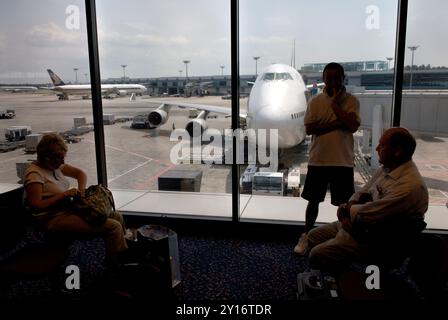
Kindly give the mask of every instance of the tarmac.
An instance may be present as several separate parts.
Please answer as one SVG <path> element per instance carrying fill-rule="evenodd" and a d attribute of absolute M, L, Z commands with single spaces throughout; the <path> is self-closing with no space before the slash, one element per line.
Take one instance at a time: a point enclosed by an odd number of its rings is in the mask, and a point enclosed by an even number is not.
<path fill-rule="evenodd" d="M 104 126 L 105 134 L 107 171 L 109 186 L 113 189 L 154 191 L 158 189 L 158 177 L 173 168 L 202 171 L 201 193 L 231 193 L 231 166 L 224 164 L 187 164 L 173 163 L 170 159 L 170 152 L 179 142 L 170 140 L 170 136 L 174 128 L 184 128 L 189 119 L 189 110 L 172 108 L 169 118 L 165 124 L 156 129 L 131 129 L 131 119 L 138 114 L 145 114 L 159 106 L 151 101 L 180 100 L 192 103 L 226 106 L 230 108 L 231 101 L 212 96 L 184 98 L 152 98 L 139 96 L 136 101 L 129 101 L 129 97 L 118 97 L 114 99 L 103 99 L 103 114 L 113 114 L 118 122 Z M 93 122 L 91 100 L 84 100 L 79 97 L 70 97 L 70 100 L 60 101 L 53 94 L 41 93 L 2 93 L 0 95 L 0 109 L 14 109 L 16 116 L 11 119 L 0 119 L 0 130 L 13 126 L 31 126 L 33 134 L 51 131 L 62 133 L 73 128 L 75 117 L 85 117 L 88 124 Z M 439 137 L 417 136 L 417 148 L 414 159 L 428 187 L 430 194 L 430 204 L 443 205 L 448 202 L 448 137 Z M 78 136 L 81 141 L 69 144 L 66 162 L 84 169 L 89 177 L 89 184 L 96 184 L 96 164 L 94 134 L 92 131 Z M 23 147 L 0 154 L 0 183 L 17 183 L 19 180 L 16 169 L 16 163 L 23 163 L 36 158 L 34 153 L 25 153 Z M 300 167 L 302 185 L 305 179 L 308 147 L 306 143 L 281 153 L 280 161 L 288 166 L 292 165 Z M 207 120 L 209 127 L 221 130 L 231 127 L 231 118 L 220 115 L 210 114 L 211 118 Z M 355 172 L 356 188 L 364 184 L 365 176 L 361 174 L 363 168 L 356 167 Z M 240 99 L 242 111 L 246 108 L 247 99 Z M 0 141 L 6 139 L 2 133 Z"/>

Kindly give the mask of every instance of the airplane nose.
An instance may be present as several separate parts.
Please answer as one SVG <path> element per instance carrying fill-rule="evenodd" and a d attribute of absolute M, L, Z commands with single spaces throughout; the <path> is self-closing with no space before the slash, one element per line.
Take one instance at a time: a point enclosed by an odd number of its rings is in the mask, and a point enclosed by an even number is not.
<path fill-rule="evenodd" d="M 273 129 L 277 130 L 278 148 L 287 148 L 292 146 L 296 142 L 293 136 L 290 131 L 295 129 L 293 128 L 289 128 L 285 120 L 285 115 L 279 110 L 283 110 L 278 106 L 271 105 L 259 109 L 255 115 L 252 123 L 251 128 L 257 129 L 266 129 L 266 134 L 269 136 L 272 132 Z"/>
<path fill-rule="evenodd" d="M 280 115 L 281 116 L 278 111 L 280 108 L 272 106 L 265 106 L 259 110 L 255 116 L 255 124 L 254 128 L 267 129 L 280 129 L 281 119 Z"/>

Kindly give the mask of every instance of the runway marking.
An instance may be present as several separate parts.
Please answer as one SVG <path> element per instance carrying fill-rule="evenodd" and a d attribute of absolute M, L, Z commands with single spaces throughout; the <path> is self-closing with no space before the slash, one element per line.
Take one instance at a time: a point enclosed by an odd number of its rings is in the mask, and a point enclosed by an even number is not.
<path fill-rule="evenodd" d="M 168 167 L 149 178 L 145 183 L 140 184 L 138 185 L 143 185 L 152 183 L 154 180 L 158 178 L 158 176 L 164 173 L 170 169 L 174 167 L 176 167 L 176 165 L 171 163 L 172 162 L 167 162 L 155 159 L 133 152 L 128 151 L 120 148 L 111 146 L 109 145 L 105 145 L 105 147 L 118 151 L 125 153 L 143 158 L 147 160 L 131 169 L 126 171 L 123 173 L 108 180 L 108 183 L 112 182 L 133 171 L 153 161 L 159 163 L 163 164 L 168 166 Z M 94 144 L 94 140 L 85 139 L 84 141 L 90 142 L 90 143 Z"/>
<path fill-rule="evenodd" d="M 171 165 L 164 169 L 160 171 L 151 177 L 146 180 L 145 182 L 136 184 L 135 183 L 134 188 L 140 189 L 139 188 L 143 189 L 147 189 L 153 182 L 155 180 L 161 175 L 171 169 L 176 167 L 176 165 L 175 164 L 171 164 Z"/>
<path fill-rule="evenodd" d="M 155 160 L 153 159 L 148 157 L 134 152 L 129 151 L 116 147 L 115 147 L 105 144 L 105 147 L 118 151 L 133 155 L 149 160 Z M 84 140 L 86 141 L 94 144 L 95 142 L 95 141 L 87 139 Z"/>
<path fill-rule="evenodd" d="M 123 173 L 119 175 L 114 177 L 115 178 L 108 179 L 108 183 L 112 182 L 129 173 L 147 164 L 153 160 L 150 159 L 138 165 L 131 169 L 126 171 Z"/>
<path fill-rule="evenodd" d="M 152 158 L 148 157 L 144 155 L 129 151 L 116 147 L 109 145 L 105 145 L 105 147 L 118 151 L 123 152 L 128 154 L 133 155 L 149 160 L 166 165 L 171 165 L 171 162 L 169 162 Z M 87 139 L 83 140 L 91 143 L 94 144 L 95 142 L 95 141 Z"/>
<path fill-rule="evenodd" d="M 448 198 L 448 194 L 441 190 L 438 190 L 447 198 Z"/>

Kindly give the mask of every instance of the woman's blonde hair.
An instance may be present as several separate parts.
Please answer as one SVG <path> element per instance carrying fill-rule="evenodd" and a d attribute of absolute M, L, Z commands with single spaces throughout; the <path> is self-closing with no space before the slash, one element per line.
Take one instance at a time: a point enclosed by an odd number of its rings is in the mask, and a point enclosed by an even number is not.
<path fill-rule="evenodd" d="M 49 134 L 45 134 L 41 139 L 36 148 L 37 154 L 37 159 L 40 161 L 46 161 L 47 159 L 52 157 L 54 153 L 54 147 L 56 146 L 67 152 L 68 149 L 66 144 L 61 136 L 55 133 L 51 133 Z"/>

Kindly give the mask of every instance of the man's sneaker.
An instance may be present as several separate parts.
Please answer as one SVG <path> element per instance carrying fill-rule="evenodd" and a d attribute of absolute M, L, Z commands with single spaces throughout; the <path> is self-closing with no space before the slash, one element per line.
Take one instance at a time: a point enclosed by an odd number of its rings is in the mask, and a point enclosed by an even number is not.
<path fill-rule="evenodd" d="M 303 233 L 300 238 L 297 245 L 294 248 L 294 252 L 300 255 L 304 255 L 306 252 L 308 248 L 308 238 L 306 233 Z"/>

